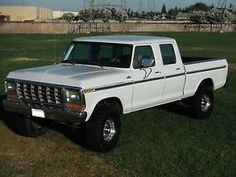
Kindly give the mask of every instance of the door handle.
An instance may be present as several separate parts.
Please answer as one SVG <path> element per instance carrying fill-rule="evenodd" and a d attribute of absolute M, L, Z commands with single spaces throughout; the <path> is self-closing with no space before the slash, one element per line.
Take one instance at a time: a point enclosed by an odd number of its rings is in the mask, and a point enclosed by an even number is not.
<path fill-rule="evenodd" d="M 157 74 L 161 74 L 161 72 L 159 71 L 154 72 Z"/>
<path fill-rule="evenodd" d="M 176 70 L 180 70 L 182 68 L 176 68 Z"/>

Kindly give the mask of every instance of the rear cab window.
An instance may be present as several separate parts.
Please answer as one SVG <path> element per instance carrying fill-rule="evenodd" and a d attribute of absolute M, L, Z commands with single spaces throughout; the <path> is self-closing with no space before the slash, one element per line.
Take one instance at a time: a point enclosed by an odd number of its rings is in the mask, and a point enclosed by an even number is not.
<path fill-rule="evenodd" d="M 176 56 L 174 48 L 172 44 L 160 44 L 160 48 L 162 59 L 164 65 L 176 64 Z"/>

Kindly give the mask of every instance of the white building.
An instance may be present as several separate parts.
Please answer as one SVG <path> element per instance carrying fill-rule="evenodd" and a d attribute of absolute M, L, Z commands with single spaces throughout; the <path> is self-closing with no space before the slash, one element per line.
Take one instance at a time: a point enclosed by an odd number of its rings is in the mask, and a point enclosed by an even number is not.
<path fill-rule="evenodd" d="M 6 16 L 7 18 L 8 16 L 10 21 L 38 21 L 51 20 L 52 18 L 52 10 L 47 8 L 40 7 L 34 6 L 0 6 L 0 14 Z"/>

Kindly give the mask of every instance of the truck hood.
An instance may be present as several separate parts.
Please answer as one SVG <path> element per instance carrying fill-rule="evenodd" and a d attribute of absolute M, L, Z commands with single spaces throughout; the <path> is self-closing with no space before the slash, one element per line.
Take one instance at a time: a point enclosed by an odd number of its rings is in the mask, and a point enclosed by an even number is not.
<path fill-rule="evenodd" d="M 7 77 L 9 79 L 13 79 L 30 81 L 37 82 L 52 84 L 69 86 L 78 87 L 85 88 L 83 89 L 90 88 L 104 86 L 112 85 L 114 83 L 121 82 L 125 82 L 128 72 L 129 74 L 129 69 L 110 68 L 106 67 L 93 66 L 89 65 L 71 64 L 58 64 L 56 65 L 52 65 L 27 69 L 18 70 L 9 73 Z"/>

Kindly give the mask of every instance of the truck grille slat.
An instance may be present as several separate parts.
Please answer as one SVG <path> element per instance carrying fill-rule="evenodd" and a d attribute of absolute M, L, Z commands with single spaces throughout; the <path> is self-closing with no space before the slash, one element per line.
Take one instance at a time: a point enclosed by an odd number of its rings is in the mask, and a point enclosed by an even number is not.
<path fill-rule="evenodd" d="M 50 86 L 44 86 L 35 84 L 17 83 L 17 90 L 18 98 L 24 101 L 29 102 L 33 102 L 43 104 L 49 104 L 59 106 L 63 104 L 63 99 L 62 88 L 58 88 Z"/>

